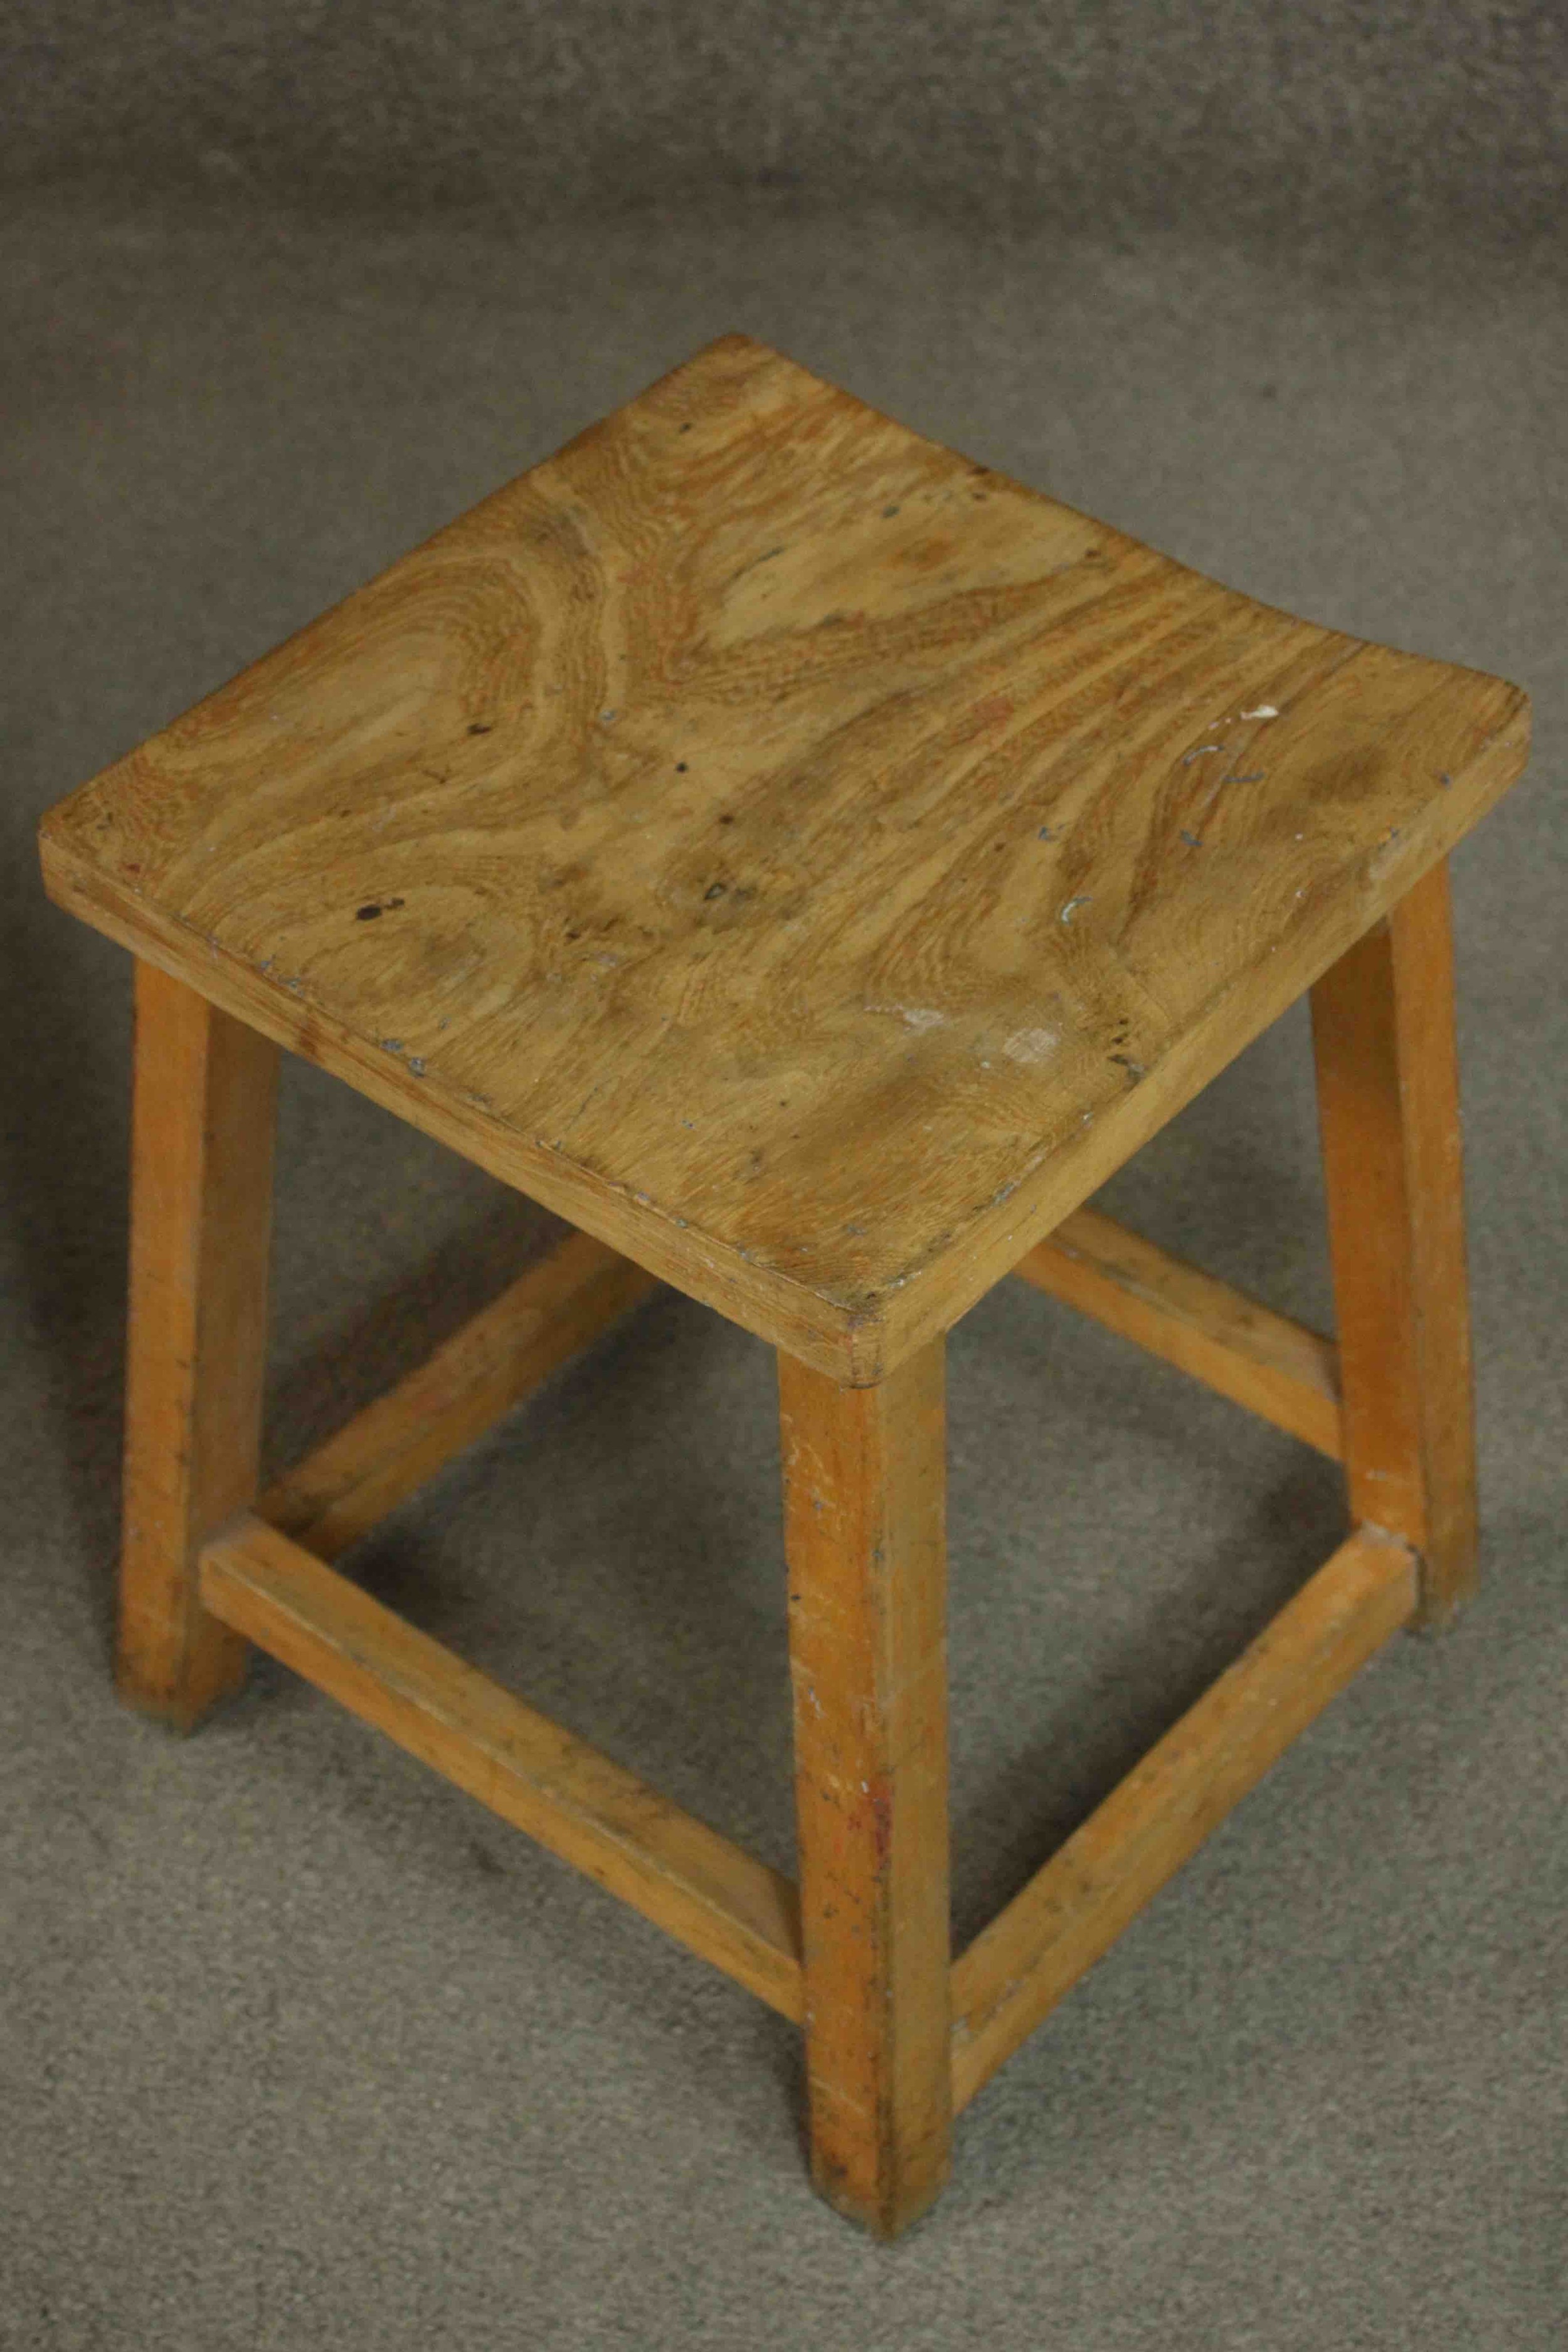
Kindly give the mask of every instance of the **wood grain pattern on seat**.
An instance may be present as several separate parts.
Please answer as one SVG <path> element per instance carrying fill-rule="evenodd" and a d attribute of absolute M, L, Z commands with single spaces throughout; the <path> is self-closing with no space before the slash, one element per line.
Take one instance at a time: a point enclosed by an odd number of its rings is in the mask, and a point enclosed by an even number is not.
<path fill-rule="evenodd" d="M 843 1381 L 872 1381 L 975 1300 L 1446 855 L 1523 766 L 1528 708 L 1520 690 L 1485 675 L 1363 644 L 1259 604 L 901 426 L 760 344 L 726 337 L 471 511 L 58 807 L 43 829 L 48 887 L 71 910 L 650 1268 Z"/>

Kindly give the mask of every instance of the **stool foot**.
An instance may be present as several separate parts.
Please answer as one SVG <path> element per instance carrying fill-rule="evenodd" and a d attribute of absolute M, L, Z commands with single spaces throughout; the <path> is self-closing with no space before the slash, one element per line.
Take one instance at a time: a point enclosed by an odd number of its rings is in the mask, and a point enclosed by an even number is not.
<path fill-rule="evenodd" d="M 1415 1623 L 1430 1631 L 1445 1625 L 1474 1593 L 1477 1567 L 1475 1452 L 1448 878 L 1446 863 L 1434 869 L 1318 982 L 1312 992 L 1313 1026 L 1343 1398 L 1344 1454 L 1353 1519 L 1403 1538 L 1421 1561 L 1421 1601 Z"/>
<path fill-rule="evenodd" d="M 123 1544 L 121 1567 L 117 1687 L 129 1705 L 184 1732 L 245 1678 L 249 1645 L 201 1606 L 197 1584 L 199 1544 L 256 1493 L 265 1354 L 277 1047 L 156 968 L 139 961 L 137 971 Z"/>
<path fill-rule="evenodd" d="M 945 1606 L 943 1344 L 939 1339 L 874 1388 L 845 1389 L 790 1357 L 779 1357 L 790 1614 L 810 2142 L 814 2186 L 840 2212 L 882 2238 L 896 2237 L 931 2204 L 948 2177 L 952 2125 Z"/>

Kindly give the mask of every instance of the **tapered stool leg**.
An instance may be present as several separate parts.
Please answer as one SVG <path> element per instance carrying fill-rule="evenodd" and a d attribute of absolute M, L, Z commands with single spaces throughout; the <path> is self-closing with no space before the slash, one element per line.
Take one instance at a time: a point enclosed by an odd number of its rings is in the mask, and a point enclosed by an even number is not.
<path fill-rule="evenodd" d="M 249 1645 L 200 1606 L 195 1575 L 199 1543 L 256 1494 L 266 1338 L 277 1047 L 153 965 L 137 963 L 126 1446 L 117 1674 L 124 1698 L 183 1730 L 243 1679 Z"/>
<path fill-rule="evenodd" d="M 1400 1536 L 1419 1554 L 1423 1569 L 1419 1623 L 1439 1626 L 1472 1594 L 1477 1572 L 1475 1456 L 1448 876 L 1441 864 L 1322 978 L 1312 992 L 1313 1026 L 1343 1396 L 1344 1451 L 1353 1518 Z"/>
<path fill-rule="evenodd" d="M 837 2210 L 883 2237 L 894 2237 L 930 2204 L 948 2177 L 952 2123 L 945 1576 L 944 1345 L 939 1339 L 875 1388 L 847 1389 L 783 1354 L 780 1368 L 810 2131 L 814 2184 Z"/>

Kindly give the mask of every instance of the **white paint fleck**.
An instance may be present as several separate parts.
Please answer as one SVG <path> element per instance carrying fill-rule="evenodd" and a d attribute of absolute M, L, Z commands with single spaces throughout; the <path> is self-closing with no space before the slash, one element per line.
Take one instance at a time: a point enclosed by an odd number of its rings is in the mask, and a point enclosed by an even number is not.
<path fill-rule="evenodd" d="M 942 1012 L 934 1009 L 897 1005 L 872 1005 L 867 1009 L 875 1013 L 883 1013 L 901 1019 L 906 1024 L 919 1033 L 944 1024 L 947 1017 Z"/>
<path fill-rule="evenodd" d="M 1244 710 L 1239 714 L 1243 720 L 1268 720 L 1276 718 L 1280 714 L 1276 707 L 1265 704 L 1249 710 Z"/>
<path fill-rule="evenodd" d="M 1059 911 L 1058 920 L 1065 925 L 1073 921 L 1077 909 L 1092 902 L 1092 894 L 1085 894 L 1070 898 Z"/>
<path fill-rule="evenodd" d="M 1048 1060 L 1059 1044 L 1058 1033 L 1047 1027 L 1020 1028 L 1004 1042 L 1002 1052 L 1012 1061 L 1023 1065 L 1037 1065 Z"/>

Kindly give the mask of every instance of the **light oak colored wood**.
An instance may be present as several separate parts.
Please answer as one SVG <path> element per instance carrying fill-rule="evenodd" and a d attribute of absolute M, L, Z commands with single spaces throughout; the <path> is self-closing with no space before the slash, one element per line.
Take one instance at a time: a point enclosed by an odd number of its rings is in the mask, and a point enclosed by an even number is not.
<path fill-rule="evenodd" d="M 869 1383 L 952 1323 L 1446 855 L 1523 766 L 1528 706 L 1511 685 L 1296 621 L 917 435 L 751 340 L 728 336 L 456 522 L 50 813 L 43 831 L 45 877 L 59 903 L 591 1233 L 840 1381 Z"/>
<path fill-rule="evenodd" d="M 268 1491 L 256 1513 L 321 1559 L 333 1560 L 534 1389 L 551 1372 L 656 1287 L 654 1278 L 589 1235 L 573 1234 L 521 1277 L 385 1396 L 379 1399 Z"/>
<path fill-rule="evenodd" d="M 952 1975 L 954 2106 L 967 2103 L 1377 1648 L 1409 1618 L 1416 1604 L 1415 1559 L 1402 1544 L 1360 1533 L 1351 1538 L 958 1960 Z"/>
<path fill-rule="evenodd" d="M 49 813 L 40 844 L 50 894 L 141 959 L 121 1688 L 180 1725 L 236 1683 L 252 1639 L 805 2027 L 814 2179 L 838 2210 L 890 2238 L 940 2190 L 962 2105 L 1395 1625 L 1445 1617 L 1472 1581 L 1475 1516 L 1445 857 L 1523 767 L 1529 706 L 1507 682 L 1328 632 L 1255 602 L 896 424 L 758 343 L 727 336 L 428 541 Z M 1012 1269 L 1346 1462 L 1358 1532 L 952 1969 L 948 1918 L 942 1335 Z M 779 1348 L 801 1891 L 383 1609 L 326 1564 L 659 1276 Z M 584 1229 L 256 1504 L 276 1048 L 284 1044 Z M 1082 1207 L 1089 1195 L 1307 988 L 1312 987 L 1345 1397 L 1333 1347 Z"/>
<path fill-rule="evenodd" d="M 945 1595 L 943 1344 L 934 1342 L 875 1389 L 846 1389 L 786 1356 L 779 1360 L 813 2181 L 835 2208 L 884 2238 L 899 2234 L 930 2204 L 948 2176 L 951 2137 Z"/>
<path fill-rule="evenodd" d="M 1089 1316 L 1332 1458 L 1342 1449 L 1335 1343 L 1260 1304 L 1092 1209 L 1077 1211 L 1014 1269 L 1020 1277 Z"/>
<path fill-rule="evenodd" d="M 196 1582 L 199 1542 L 256 1494 L 267 1338 L 276 1047 L 160 970 L 142 962 L 137 966 L 126 1427 L 117 1670 L 120 1693 L 134 1706 L 184 1731 L 245 1678 L 247 1646 L 201 1606 Z"/>
<path fill-rule="evenodd" d="M 1448 880 L 1446 865 L 1435 869 L 1317 984 L 1311 1003 L 1344 1405 L 1345 1455 L 1352 1517 L 1403 1537 L 1422 1557 L 1422 1625 L 1441 1626 L 1474 1591 L 1477 1566 L 1476 1465 Z"/>
<path fill-rule="evenodd" d="M 622 1899 L 793 2021 L 803 2011 L 798 1902 L 791 1883 L 429 1639 L 274 1528 L 246 1513 L 209 1541 L 202 1555 L 201 1587 L 206 1608 L 500 1815 Z"/>

